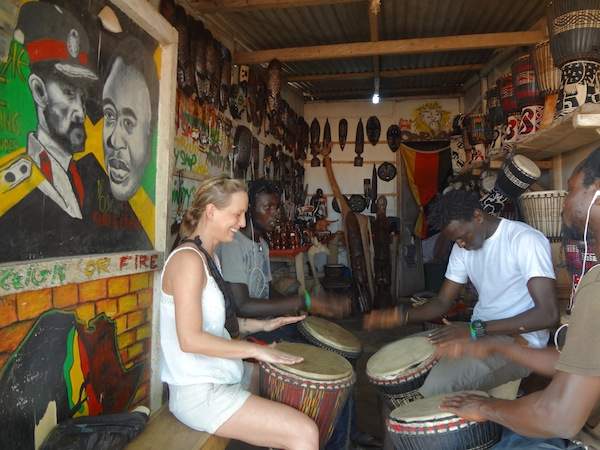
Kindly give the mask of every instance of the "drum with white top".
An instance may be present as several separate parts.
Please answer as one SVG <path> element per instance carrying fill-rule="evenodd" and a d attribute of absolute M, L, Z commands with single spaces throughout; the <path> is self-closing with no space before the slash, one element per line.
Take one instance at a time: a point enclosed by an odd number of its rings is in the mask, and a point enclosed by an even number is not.
<path fill-rule="evenodd" d="M 298 328 L 301 334 L 312 344 L 337 353 L 348 359 L 352 362 L 357 360 L 361 354 L 362 348 L 360 340 L 353 334 L 339 325 L 330 321 L 314 316 L 310 316 L 298 323 Z"/>
<path fill-rule="evenodd" d="M 401 406 L 392 411 L 387 421 L 387 430 L 396 449 L 425 450 L 439 449 L 448 450 L 482 450 L 491 448 L 501 439 L 501 426 L 493 422 L 476 422 L 461 418 L 452 413 L 440 410 L 440 404 L 449 394 L 445 394 L 416 401 L 408 405 Z M 486 393 L 477 391 L 461 392 L 462 393 L 470 393 L 488 397 Z"/>
<path fill-rule="evenodd" d="M 406 404 L 422 397 L 418 390 L 423 384 L 431 369 L 436 363 L 434 356 L 434 347 L 425 336 L 412 336 L 391 343 L 383 347 L 370 358 L 367 363 L 366 372 L 370 382 L 378 388 L 388 403 L 394 407 Z"/>

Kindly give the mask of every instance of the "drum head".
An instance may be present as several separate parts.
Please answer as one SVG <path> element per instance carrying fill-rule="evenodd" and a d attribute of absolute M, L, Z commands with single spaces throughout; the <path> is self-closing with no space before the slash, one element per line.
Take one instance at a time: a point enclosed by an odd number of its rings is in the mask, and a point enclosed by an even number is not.
<path fill-rule="evenodd" d="M 513 156 L 512 160 L 515 166 L 527 175 L 536 180 L 541 176 L 541 172 L 538 166 L 530 159 L 522 155 L 518 154 Z"/>
<path fill-rule="evenodd" d="M 443 394 L 437 396 L 421 399 L 399 407 L 393 410 L 390 414 L 390 418 L 398 422 L 409 423 L 413 422 L 434 421 L 452 417 L 456 417 L 456 415 L 450 412 L 440 410 L 439 407 L 441 403 L 449 394 Z M 462 394 L 466 393 L 479 395 L 485 397 L 490 397 L 487 393 L 480 391 L 463 391 L 453 393 L 452 395 Z"/>
<path fill-rule="evenodd" d="M 278 369 L 305 378 L 320 381 L 330 381 L 337 380 L 351 376 L 353 372 L 351 364 L 343 357 L 331 351 L 325 350 L 318 347 L 306 344 L 282 342 L 275 345 L 276 349 L 290 354 L 303 357 L 305 359 L 301 363 L 290 365 L 274 364 Z"/>
<path fill-rule="evenodd" d="M 386 378 L 393 379 L 400 373 L 408 369 L 417 367 L 422 363 L 434 355 L 434 347 L 426 337 L 422 336 L 412 336 L 389 344 L 383 347 L 370 358 L 367 363 L 366 371 L 368 375 L 378 379 Z"/>
<path fill-rule="evenodd" d="M 361 353 L 361 344 L 358 338 L 342 327 L 330 321 L 313 316 L 309 316 L 298 324 L 302 329 L 311 336 L 320 342 L 330 347 L 349 353 Z"/>

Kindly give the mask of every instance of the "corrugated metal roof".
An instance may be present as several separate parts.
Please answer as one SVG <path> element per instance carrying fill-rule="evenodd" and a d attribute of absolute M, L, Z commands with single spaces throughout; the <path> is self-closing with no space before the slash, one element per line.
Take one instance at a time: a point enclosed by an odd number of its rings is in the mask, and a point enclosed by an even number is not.
<path fill-rule="evenodd" d="M 207 15 L 208 20 L 213 21 L 246 47 L 252 50 L 257 50 L 370 41 L 368 1 L 312 6 L 265 9 L 252 9 L 234 12 L 224 10 Z M 381 8 L 379 16 L 379 40 L 389 40 L 528 30 L 544 14 L 545 0 L 381 0 Z M 469 64 L 486 64 L 496 51 L 489 49 L 406 55 L 391 55 L 379 57 L 380 70 L 395 70 Z M 338 74 L 373 71 L 373 57 L 288 62 L 283 65 L 285 73 L 291 75 Z M 394 86 L 402 85 L 404 89 L 448 88 L 462 85 L 474 75 L 473 71 L 458 72 L 387 79 L 381 78 L 381 90 L 394 90 Z M 373 87 L 373 79 L 352 80 L 316 81 L 295 83 L 300 88 L 321 98 L 327 98 L 327 91 L 334 93 L 369 90 Z M 193 13 L 193 0 L 187 0 L 188 10 Z"/>

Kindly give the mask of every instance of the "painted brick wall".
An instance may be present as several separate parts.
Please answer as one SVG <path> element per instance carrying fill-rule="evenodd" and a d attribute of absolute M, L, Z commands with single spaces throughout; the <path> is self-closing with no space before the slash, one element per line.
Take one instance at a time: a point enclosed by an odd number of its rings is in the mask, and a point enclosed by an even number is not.
<path fill-rule="evenodd" d="M 86 324 L 102 312 L 116 322 L 117 343 L 121 360 L 126 369 L 137 363 L 144 362 L 144 371 L 141 382 L 136 392 L 132 405 L 149 404 L 150 382 L 150 363 L 152 306 L 152 291 L 153 271 L 103 279 L 51 288 L 8 295 L 0 297 L 0 371 L 26 335 L 37 318 L 43 313 L 51 309 L 75 311 L 78 320 Z"/>

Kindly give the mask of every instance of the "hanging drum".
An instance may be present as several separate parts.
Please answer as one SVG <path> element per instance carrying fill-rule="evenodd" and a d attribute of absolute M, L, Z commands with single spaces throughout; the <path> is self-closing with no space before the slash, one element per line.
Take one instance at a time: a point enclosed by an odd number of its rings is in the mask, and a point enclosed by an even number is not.
<path fill-rule="evenodd" d="M 326 122 L 324 128 L 323 135 L 322 148 L 321 152 L 323 156 L 327 156 L 331 151 L 331 132 L 330 125 L 328 119 L 326 119 Z"/>
<path fill-rule="evenodd" d="M 363 159 L 361 156 L 364 150 L 364 130 L 363 126 L 362 119 L 360 119 L 357 125 L 355 143 L 355 152 L 357 156 L 354 159 L 354 166 L 361 167 L 363 164 Z"/>
<path fill-rule="evenodd" d="M 575 61 L 593 61 L 600 62 L 600 49 L 598 45 L 600 41 L 600 0 L 554 0 L 548 3 L 547 12 L 551 51 L 556 65 L 561 68 L 564 64 Z"/>
<path fill-rule="evenodd" d="M 555 67 L 554 61 L 550 49 L 550 43 L 548 39 L 535 45 L 532 51 L 532 56 L 538 87 L 540 91 L 545 97 L 543 118 L 541 123 L 540 128 L 545 128 L 551 124 L 555 114 L 558 95 L 561 79 L 561 70 Z"/>
<path fill-rule="evenodd" d="M 561 83 L 556 108 L 555 118 L 561 117 L 570 114 L 578 107 L 586 103 L 598 103 L 600 99 L 600 91 L 598 79 L 600 75 L 600 63 L 592 61 L 577 61 L 567 63 L 562 66 Z"/>
<path fill-rule="evenodd" d="M 220 89 L 220 95 L 219 110 L 224 111 L 229 103 L 230 90 L 231 72 L 231 54 L 228 48 L 223 45 L 221 47 L 221 66 Z"/>
<path fill-rule="evenodd" d="M 348 123 L 346 119 L 342 119 L 339 121 L 338 128 L 338 137 L 340 148 L 343 152 L 347 139 Z"/>
<path fill-rule="evenodd" d="M 273 120 L 279 108 L 279 104 L 281 95 L 282 77 L 281 63 L 275 59 L 269 63 L 267 70 L 267 112 L 269 120 Z"/>
<path fill-rule="evenodd" d="M 237 126 L 234 137 L 234 178 L 245 178 L 246 171 L 250 163 L 252 148 L 252 133 L 246 126 Z"/>
<path fill-rule="evenodd" d="M 315 117 L 311 123 L 310 130 L 310 142 L 311 154 L 314 156 L 311 160 L 311 167 L 320 167 L 320 161 L 318 157 L 320 133 L 320 126 L 318 121 Z"/>
<path fill-rule="evenodd" d="M 195 80 L 191 81 L 193 77 L 191 60 L 189 24 L 188 18 L 183 7 L 177 5 L 175 13 L 175 27 L 179 36 L 178 42 L 177 73 L 177 78 L 178 86 L 189 96 L 193 95 Z"/>
<path fill-rule="evenodd" d="M 401 134 L 399 126 L 394 124 L 389 127 L 386 134 L 386 139 L 389 147 L 392 152 L 396 152 L 399 149 L 401 141 Z"/>
<path fill-rule="evenodd" d="M 367 136 L 370 143 L 374 146 L 378 143 L 380 135 L 381 129 L 379 119 L 375 116 L 370 116 L 367 121 L 366 128 Z"/>
<path fill-rule="evenodd" d="M 397 171 L 395 166 L 389 162 L 385 161 L 387 162 L 382 163 L 377 170 L 377 174 L 380 179 L 384 181 L 388 182 L 392 180 L 396 177 Z"/>
<path fill-rule="evenodd" d="M 521 110 L 521 119 L 519 123 L 519 136 L 526 136 L 535 133 L 540 127 L 543 110 L 543 103 L 537 87 L 532 59 L 529 54 L 525 54 L 516 59 L 512 65 L 513 87 L 515 97 L 518 105 Z"/>

